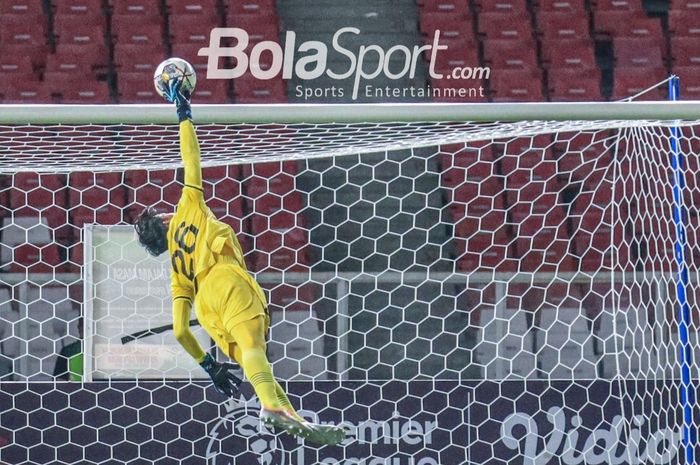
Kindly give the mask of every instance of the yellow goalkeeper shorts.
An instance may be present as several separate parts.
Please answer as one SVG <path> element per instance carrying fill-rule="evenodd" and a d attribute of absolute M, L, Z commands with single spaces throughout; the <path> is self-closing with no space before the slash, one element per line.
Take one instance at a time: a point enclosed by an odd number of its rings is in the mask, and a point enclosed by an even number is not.
<path fill-rule="evenodd" d="M 236 343 L 233 329 L 239 324 L 262 315 L 265 319 L 265 333 L 269 326 L 269 318 L 266 311 L 266 303 L 264 293 L 255 280 L 245 270 L 238 266 L 229 264 L 219 264 L 212 268 L 199 288 L 195 301 L 195 310 L 198 321 L 221 349 L 228 355 L 229 343 Z"/>

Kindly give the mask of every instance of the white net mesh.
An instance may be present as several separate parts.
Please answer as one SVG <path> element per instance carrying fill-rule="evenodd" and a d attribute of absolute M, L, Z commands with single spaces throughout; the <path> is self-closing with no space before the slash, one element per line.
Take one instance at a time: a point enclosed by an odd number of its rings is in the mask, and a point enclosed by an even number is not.
<path fill-rule="evenodd" d="M 146 204 L 172 211 L 180 195 L 176 125 L 15 125 L 1 128 L 3 191 L 0 310 L 0 460 L 7 463 L 281 463 L 444 464 L 485 463 L 679 463 L 682 451 L 678 312 L 671 133 L 670 121 L 578 121 L 506 123 L 400 123 L 285 125 L 198 125 L 204 161 L 205 195 L 213 212 L 237 230 L 250 268 L 269 293 L 272 322 L 269 350 L 275 373 L 305 415 L 346 425 L 350 437 L 341 447 L 316 449 L 261 429 L 256 418 L 257 401 L 247 385 L 239 401 L 223 402 L 167 331 L 124 343 L 122 337 L 171 323 L 167 263 L 149 258 L 135 245 L 130 223 Z M 682 122 L 680 150 L 686 159 L 684 196 L 690 309 L 696 310 L 698 243 L 698 122 Z M 74 357 L 84 352 L 87 383 L 44 383 L 80 371 Z M 696 322 L 691 321 L 689 340 L 698 351 Z M 205 333 L 194 328 L 204 344 L 210 345 Z"/>

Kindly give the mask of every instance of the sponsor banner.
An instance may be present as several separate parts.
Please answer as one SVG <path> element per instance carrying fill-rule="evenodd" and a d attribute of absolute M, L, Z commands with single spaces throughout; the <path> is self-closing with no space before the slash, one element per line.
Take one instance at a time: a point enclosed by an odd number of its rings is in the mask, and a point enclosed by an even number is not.
<path fill-rule="evenodd" d="M 341 423 L 347 431 L 347 440 L 340 446 L 319 448 L 265 429 L 258 420 L 259 403 L 247 384 L 238 400 L 226 401 L 206 383 L 170 382 L 55 383 L 7 383 L 0 385 L 0 437 L 8 442 L 0 447 L 0 461 L 8 464 L 31 463 L 137 463 L 172 463 L 230 465 L 237 463 L 274 465 L 337 464 L 374 465 L 449 465 L 499 463 L 531 465 L 560 464 L 679 464 L 680 430 L 676 388 L 672 383 L 602 381 L 585 382 L 506 382 L 396 381 L 380 383 L 348 382 L 291 382 L 286 385 L 292 401 L 309 421 Z"/>

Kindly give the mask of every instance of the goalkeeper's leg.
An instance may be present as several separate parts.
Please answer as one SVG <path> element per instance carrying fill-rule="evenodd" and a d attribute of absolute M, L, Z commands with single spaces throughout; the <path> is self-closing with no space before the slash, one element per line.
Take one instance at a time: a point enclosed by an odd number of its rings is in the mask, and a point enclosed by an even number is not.
<path fill-rule="evenodd" d="M 336 444 L 342 441 L 345 436 L 343 429 L 332 425 L 317 425 L 306 422 L 295 410 L 281 386 L 273 377 L 271 367 L 267 359 L 265 351 L 265 343 L 266 324 L 264 315 L 238 324 L 230 330 L 235 342 L 230 345 L 229 353 L 241 366 L 259 398 L 262 406 L 261 411 L 261 418 L 267 425 L 285 430 L 290 433 L 320 444 Z"/>

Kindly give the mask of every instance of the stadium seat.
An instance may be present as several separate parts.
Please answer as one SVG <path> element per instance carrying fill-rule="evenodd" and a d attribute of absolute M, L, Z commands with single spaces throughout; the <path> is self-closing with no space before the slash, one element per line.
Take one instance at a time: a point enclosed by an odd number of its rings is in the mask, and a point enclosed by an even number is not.
<path fill-rule="evenodd" d="M 234 89 L 235 101 L 239 103 L 283 103 L 287 101 L 286 88 L 285 82 L 281 79 L 274 79 L 265 81 L 256 79 L 250 75 L 244 75 L 234 80 Z"/>
<path fill-rule="evenodd" d="M 59 20 L 65 17 L 76 17 L 83 18 L 87 23 L 94 24 L 101 24 L 106 27 L 106 15 L 103 7 L 102 0 L 57 0 L 52 2 L 54 21 Z"/>
<path fill-rule="evenodd" d="M 207 13 L 205 14 L 191 14 L 171 15 L 169 18 L 169 31 L 171 42 L 178 43 L 193 43 L 200 44 L 200 47 L 208 46 L 210 34 L 213 28 L 221 26 L 221 18 L 217 15 Z"/>
<path fill-rule="evenodd" d="M 60 196 L 65 194 L 66 183 L 65 176 L 58 175 L 50 175 L 27 172 L 23 172 L 15 174 L 12 180 L 12 187 L 9 191 L 9 205 L 14 210 L 25 206 L 29 206 L 39 209 L 52 206 L 55 204 L 61 204 Z"/>
<path fill-rule="evenodd" d="M 69 185 L 69 192 L 68 199 L 70 205 L 87 207 L 93 209 L 98 209 L 108 204 L 117 207 L 123 208 L 126 204 L 126 190 L 123 185 L 123 177 L 122 173 L 103 173 L 81 172 L 74 172 L 69 175 L 68 181 Z"/>
<path fill-rule="evenodd" d="M 481 14 L 486 13 L 496 13 L 508 15 L 521 16 L 527 13 L 527 6 L 525 0 L 475 0 L 475 7 Z"/>
<path fill-rule="evenodd" d="M 208 68 L 208 56 L 199 56 L 198 53 L 199 49 L 202 48 L 202 44 L 196 43 L 176 43 L 171 43 L 172 55 L 184 58 L 192 65 L 196 72 L 198 77 L 206 76 Z M 224 68 L 228 67 L 228 57 L 221 57 L 220 59 L 223 64 L 219 67 Z M 265 56 L 261 57 L 261 62 L 265 61 L 268 57 Z"/>
<path fill-rule="evenodd" d="M 46 73 L 47 87 L 51 94 L 59 99 L 59 103 L 70 103 L 77 104 L 81 103 L 90 104 L 111 103 L 110 90 L 106 81 L 86 80 L 75 81 L 75 74 L 71 73 Z"/>
<path fill-rule="evenodd" d="M 557 228 L 547 228 L 536 232 L 530 237 L 517 237 L 511 250 L 518 263 L 518 272 L 553 272 L 558 271 L 563 272 L 574 271 L 575 265 L 573 257 L 569 255 L 569 240 L 564 226 Z"/>
<path fill-rule="evenodd" d="M 610 36 L 614 38 L 623 37 L 629 38 L 654 40 L 661 44 L 664 39 L 661 22 L 658 18 L 648 18 L 643 13 L 639 13 L 630 17 L 630 13 L 626 12 L 614 12 L 600 13 L 594 17 L 594 26 L 596 33 L 600 33 L 604 36 Z"/>
<path fill-rule="evenodd" d="M 10 85 L 6 82 L 0 84 L 0 99 L 5 103 L 52 103 L 51 95 L 48 89 L 43 82 L 37 81 L 28 81 L 26 82 L 17 82 Z"/>
<path fill-rule="evenodd" d="M 588 39 L 584 39 L 576 41 L 570 41 L 562 42 L 558 41 L 548 42 L 542 42 L 543 66 L 552 70 L 584 70 L 597 69 L 595 54 L 595 47 L 592 41 Z"/>
<path fill-rule="evenodd" d="M 160 0 L 110 0 L 110 4 L 112 11 L 112 15 L 123 16 L 142 16 L 162 18 L 161 9 L 161 4 Z"/>
<path fill-rule="evenodd" d="M 665 68 L 648 68 L 619 68 L 614 70 L 614 82 L 612 99 L 616 100 L 630 97 L 666 79 L 667 75 Z M 666 100 L 666 92 L 664 86 L 640 96 L 635 99 L 650 100 Z"/>
<path fill-rule="evenodd" d="M 166 0 L 166 6 L 170 15 L 204 14 L 210 13 L 213 14 L 217 12 L 217 0 Z"/>
<path fill-rule="evenodd" d="M 426 13 L 420 15 L 420 30 L 426 42 L 432 42 L 436 30 L 440 30 L 440 38 L 452 42 L 458 41 L 463 42 L 475 42 L 475 36 L 471 20 L 466 13 L 457 15 L 452 13 Z"/>
<path fill-rule="evenodd" d="M 11 254 L 6 253 L 7 249 L 3 248 L 3 262 L 7 265 L 2 268 L 3 271 L 25 273 L 50 273 L 56 271 L 61 271 L 60 268 L 63 263 L 60 257 L 58 245 L 54 243 L 40 246 L 33 244 L 22 244 L 17 246 L 12 249 Z M 6 260 L 7 259 L 11 260 L 8 265 Z"/>
<path fill-rule="evenodd" d="M 7 54 L 14 55 L 25 55 L 31 57 L 33 64 L 38 67 L 43 65 L 47 51 L 47 21 L 45 15 L 37 16 L 32 19 L 28 19 L 26 15 L 2 15 L 0 18 L 0 51 L 3 55 Z"/>
<path fill-rule="evenodd" d="M 312 307 L 314 303 L 322 293 L 317 283 L 308 283 L 299 285 L 278 284 L 271 288 L 269 284 L 265 286 L 269 294 L 269 305 L 272 311 L 290 311 L 301 312 L 305 319 L 307 319 L 303 312 L 308 312 Z M 290 316 L 286 313 L 285 319 Z"/>
<path fill-rule="evenodd" d="M 479 66 L 478 44 L 477 40 L 471 41 L 464 40 L 459 42 L 455 41 L 449 43 L 447 50 L 442 50 L 436 56 L 436 61 L 432 68 L 439 72 L 451 70 L 456 67 L 475 66 Z M 426 54 L 425 58 L 430 63 L 431 54 Z"/>
<path fill-rule="evenodd" d="M 516 271 L 518 266 L 518 260 L 510 258 L 509 246 L 510 240 L 505 228 L 492 232 L 480 232 L 465 238 L 455 238 L 457 258 L 457 263 L 460 270 L 464 272 L 484 271 L 495 272 L 508 272 Z"/>
<path fill-rule="evenodd" d="M 675 37 L 671 38 L 671 54 L 673 61 L 673 65 L 682 67 L 691 66 L 700 66 L 700 35 L 696 38 L 680 37 Z"/>
<path fill-rule="evenodd" d="M 513 41 L 505 41 L 504 46 L 499 47 L 498 52 L 494 53 L 493 49 L 489 49 L 489 57 L 485 59 L 485 64 L 493 70 L 512 69 L 538 69 L 539 65 L 537 55 L 537 49 L 529 44 L 523 44 Z"/>
<path fill-rule="evenodd" d="M 669 10 L 684 10 L 690 12 L 694 12 L 700 10 L 700 2 L 697 0 L 671 0 Z"/>
<path fill-rule="evenodd" d="M 630 12 L 643 11 L 642 0 L 594 0 L 591 2 L 594 11 L 617 11 Z"/>
<path fill-rule="evenodd" d="M 640 67 L 651 68 L 659 68 L 664 67 L 662 48 L 654 41 L 647 42 L 643 40 L 640 44 L 640 39 L 618 38 L 613 39 L 613 49 L 616 68 Z"/>
<path fill-rule="evenodd" d="M 130 73 L 122 72 L 117 75 L 117 85 L 119 100 L 122 103 L 163 103 L 163 99 L 156 92 L 153 83 L 153 77 L 152 73 Z"/>
<path fill-rule="evenodd" d="M 512 71 L 502 70 L 498 73 L 491 76 L 490 81 L 493 101 L 510 102 L 543 101 L 544 99 L 542 88 L 542 78 L 541 71 L 537 70 L 529 70 L 527 74 L 522 71 Z"/>
<path fill-rule="evenodd" d="M 683 100 L 700 100 L 700 64 L 696 64 L 695 66 L 685 66 L 687 67 L 678 66 L 673 68 L 673 73 L 680 77 L 680 98 Z M 696 151 L 692 151 L 691 153 L 699 153 Z"/>
<path fill-rule="evenodd" d="M 533 38 L 531 25 L 528 21 L 524 21 L 521 16 L 495 13 L 483 13 L 478 16 L 478 32 L 486 41 L 497 40 L 529 41 Z"/>
<path fill-rule="evenodd" d="M 196 95 L 196 100 L 200 103 L 209 103 L 213 104 L 222 103 L 229 103 L 231 100 L 231 81 L 226 79 L 205 79 L 206 74 L 200 75 L 197 82 Z"/>
<path fill-rule="evenodd" d="M 147 46 L 153 48 L 162 47 L 164 42 L 163 31 L 163 18 L 159 16 L 123 15 L 112 15 L 112 38 L 114 43 L 125 44 L 130 43 Z"/>
<path fill-rule="evenodd" d="M 269 40 L 275 42 L 279 42 L 280 33 L 278 23 L 279 21 L 277 16 L 273 14 L 263 15 L 254 14 L 244 15 L 234 15 L 228 14 L 226 17 L 226 25 L 229 27 L 236 27 L 244 29 L 248 33 L 250 45 Z"/>
<path fill-rule="evenodd" d="M 227 14 L 236 15 L 248 15 L 252 14 L 267 15 L 276 10 L 276 0 L 234 0 L 232 1 L 225 2 L 225 6 Z"/>
<path fill-rule="evenodd" d="M 578 40 L 590 38 L 590 34 L 587 16 L 577 13 L 553 13 L 543 12 L 537 15 L 537 32 L 543 41 L 559 42 L 570 40 Z"/>
<path fill-rule="evenodd" d="M 45 13 L 43 0 L 9 0 L 0 2 L 0 16 L 11 15 L 28 15 L 33 17 Z"/>
<path fill-rule="evenodd" d="M 32 62 L 28 56 L 11 54 L 0 54 L 0 75 L 12 74 L 22 76 L 26 79 L 36 79 Z"/>
<path fill-rule="evenodd" d="M 114 63 L 119 72 L 124 72 L 153 73 L 158 64 L 167 58 L 167 54 L 162 46 L 140 45 L 132 43 L 121 44 L 121 43 L 114 44 Z M 173 50 L 173 56 L 181 56 Z"/>
<path fill-rule="evenodd" d="M 602 100 L 600 71 L 596 69 L 577 70 L 575 69 L 553 69 L 548 72 L 548 90 L 551 101 L 598 101 Z"/>
<path fill-rule="evenodd" d="M 54 33 L 58 43 L 73 43 L 81 45 L 89 43 L 105 44 L 106 30 L 106 26 L 102 17 L 96 18 L 79 15 L 64 15 L 54 17 Z"/>
<path fill-rule="evenodd" d="M 147 206 L 152 206 L 163 209 L 163 211 L 172 211 L 179 201 L 181 194 L 182 186 L 176 179 L 176 170 L 154 170 L 150 171 L 136 170 L 128 174 L 127 179 L 127 184 L 129 187 L 127 194 L 127 203 L 132 204 L 136 204 L 135 208 L 139 211 Z"/>
<path fill-rule="evenodd" d="M 536 52 L 537 48 L 537 43 L 532 39 L 520 41 L 495 39 L 493 40 L 487 40 L 483 42 L 483 47 L 484 59 L 486 63 L 500 60 L 499 56 L 506 55 L 511 55 L 517 50 L 521 50 L 530 49 Z M 531 52 L 522 52 L 526 54 Z"/>
<path fill-rule="evenodd" d="M 697 20 L 697 16 L 684 11 L 673 10 L 669 12 L 668 18 L 669 22 L 669 31 L 673 37 L 692 37 L 696 38 L 700 37 L 700 26 Z"/>
<path fill-rule="evenodd" d="M 578 13 L 585 14 L 586 8 L 584 0 L 537 0 L 535 3 L 535 8 L 538 13 L 542 12 L 565 13 Z"/>

